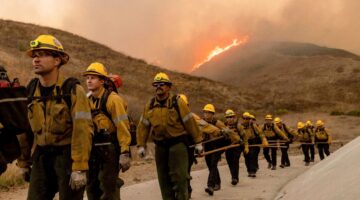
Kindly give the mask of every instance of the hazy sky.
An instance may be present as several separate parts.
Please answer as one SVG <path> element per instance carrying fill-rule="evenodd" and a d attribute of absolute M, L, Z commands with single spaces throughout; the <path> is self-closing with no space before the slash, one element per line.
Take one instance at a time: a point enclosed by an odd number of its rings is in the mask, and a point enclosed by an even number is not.
<path fill-rule="evenodd" d="M 0 18 L 33 23 L 63 29 L 107 45 L 116 50 L 135 57 L 144 59 L 148 62 L 179 71 L 188 72 L 192 66 L 205 58 L 210 51 L 218 45 L 221 47 L 231 43 L 233 39 L 249 36 L 249 41 L 263 40 L 292 41 L 309 42 L 331 47 L 342 48 L 360 54 L 360 0 L 325 0 L 321 1 L 307 0 L 155 0 L 34 0 L 0 0 Z"/>

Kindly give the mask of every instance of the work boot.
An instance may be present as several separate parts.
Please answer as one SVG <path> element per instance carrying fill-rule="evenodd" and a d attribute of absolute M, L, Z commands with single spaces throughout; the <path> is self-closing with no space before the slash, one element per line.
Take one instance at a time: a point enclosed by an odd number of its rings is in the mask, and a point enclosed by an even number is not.
<path fill-rule="evenodd" d="M 257 175 L 253 172 L 250 172 L 248 176 L 248 177 L 255 178 L 256 176 Z"/>
<path fill-rule="evenodd" d="M 311 159 L 310 162 L 314 162 L 314 159 Z"/>
<path fill-rule="evenodd" d="M 305 166 L 309 166 L 310 163 L 309 162 L 305 162 Z"/>
<path fill-rule="evenodd" d="M 281 163 L 280 167 L 283 168 L 286 166 L 282 164 Z"/>
<path fill-rule="evenodd" d="M 276 165 L 272 166 L 271 170 L 276 170 L 276 166 L 274 166 Z"/>
<path fill-rule="evenodd" d="M 214 192 L 214 189 L 211 187 L 207 187 L 205 190 L 205 192 L 209 194 L 211 196 L 213 196 Z"/>
<path fill-rule="evenodd" d="M 287 167 L 290 167 L 290 164 L 288 163 L 283 166 Z"/>
<path fill-rule="evenodd" d="M 217 191 L 221 189 L 221 186 L 219 184 L 215 184 L 214 188 L 212 189 L 215 191 Z"/>
<path fill-rule="evenodd" d="M 268 163 L 268 168 L 269 170 L 272 166 L 272 164 L 270 163 Z"/>
<path fill-rule="evenodd" d="M 238 180 L 238 179 L 233 178 L 231 182 L 231 184 L 235 186 L 236 184 L 237 186 Z"/>

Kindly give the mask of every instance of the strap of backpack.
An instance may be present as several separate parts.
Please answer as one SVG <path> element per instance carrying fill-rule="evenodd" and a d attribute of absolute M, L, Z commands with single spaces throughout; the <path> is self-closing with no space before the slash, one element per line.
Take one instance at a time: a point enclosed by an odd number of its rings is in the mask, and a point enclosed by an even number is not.
<path fill-rule="evenodd" d="M 37 78 L 33 78 L 28 84 L 26 88 L 28 96 L 28 100 L 31 101 L 34 95 L 36 88 L 37 84 L 38 86 L 39 79 Z"/>
<path fill-rule="evenodd" d="M 112 117 L 108 110 L 107 109 L 106 104 L 108 100 L 109 95 L 111 95 L 109 94 L 112 92 L 107 89 L 105 89 L 105 91 L 100 101 L 100 109 L 112 122 Z"/>
<path fill-rule="evenodd" d="M 181 116 L 179 106 L 177 101 L 179 100 L 177 99 L 181 97 L 178 95 L 174 95 L 171 100 L 172 104 L 171 104 L 174 108 L 178 114 L 178 116 L 182 125 L 186 131 L 186 128 Z"/>
<path fill-rule="evenodd" d="M 63 98 L 66 103 L 69 109 L 72 105 L 71 98 L 71 93 L 76 94 L 76 90 L 74 90 L 75 86 L 78 84 L 80 84 L 80 81 L 77 79 L 73 77 L 68 77 L 63 83 L 61 87 L 61 91 L 63 96 Z"/>

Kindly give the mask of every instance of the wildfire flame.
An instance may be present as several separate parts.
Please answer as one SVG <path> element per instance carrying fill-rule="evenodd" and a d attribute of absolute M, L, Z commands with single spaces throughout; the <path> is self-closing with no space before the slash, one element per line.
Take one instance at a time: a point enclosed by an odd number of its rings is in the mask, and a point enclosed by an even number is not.
<path fill-rule="evenodd" d="M 239 40 L 240 39 L 233 39 L 232 43 L 231 44 L 224 47 L 222 47 L 216 46 L 208 55 L 204 60 L 198 63 L 193 66 L 191 71 L 195 71 L 197 69 L 202 65 L 205 63 L 209 62 L 212 58 L 222 53 L 227 51 L 233 47 L 238 45 L 243 44 L 247 42 L 249 37 L 247 36 L 245 36 L 245 37 Z"/>

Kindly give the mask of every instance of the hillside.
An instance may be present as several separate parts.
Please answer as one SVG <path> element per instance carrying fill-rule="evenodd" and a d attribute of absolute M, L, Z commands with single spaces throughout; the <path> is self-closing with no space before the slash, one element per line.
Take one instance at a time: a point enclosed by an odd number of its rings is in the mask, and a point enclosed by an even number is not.
<path fill-rule="evenodd" d="M 248 104 L 250 98 L 238 91 L 236 88 L 204 78 L 200 78 L 180 73 L 170 71 L 156 66 L 150 65 L 140 59 L 133 58 L 122 53 L 117 52 L 105 46 L 70 33 L 56 29 L 6 20 L 0 20 L 0 63 L 6 66 L 11 77 L 19 77 L 21 82 L 25 85 L 33 76 L 31 70 L 31 59 L 25 55 L 29 42 L 34 39 L 40 34 L 51 34 L 58 38 L 64 46 L 65 50 L 69 53 L 71 58 L 69 63 L 62 68 L 63 73 L 67 76 L 74 76 L 79 78 L 84 81 L 81 74 L 91 62 L 96 61 L 102 62 L 109 67 L 110 72 L 121 75 L 124 81 L 123 87 L 120 91 L 126 98 L 129 102 L 129 110 L 133 115 L 138 116 L 141 112 L 146 101 L 152 97 L 153 93 L 153 89 L 151 85 L 152 80 L 155 74 L 160 71 L 168 73 L 174 84 L 174 91 L 178 93 L 183 93 L 188 94 L 192 108 L 198 113 L 206 103 L 214 103 L 220 112 L 224 112 L 225 109 L 229 107 L 258 109 L 261 105 L 252 104 Z"/>
<path fill-rule="evenodd" d="M 352 53 L 340 49 L 328 48 L 306 43 L 278 42 L 265 42 L 261 43 L 249 43 L 243 46 L 239 46 L 218 56 L 213 60 L 203 65 L 197 70 L 192 73 L 195 75 L 205 77 L 231 85 L 256 96 L 257 102 L 263 103 L 263 107 L 270 111 L 281 109 L 300 111 L 310 110 L 331 111 L 338 110 L 347 112 L 351 110 L 358 109 L 360 105 L 360 57 Z"/>

